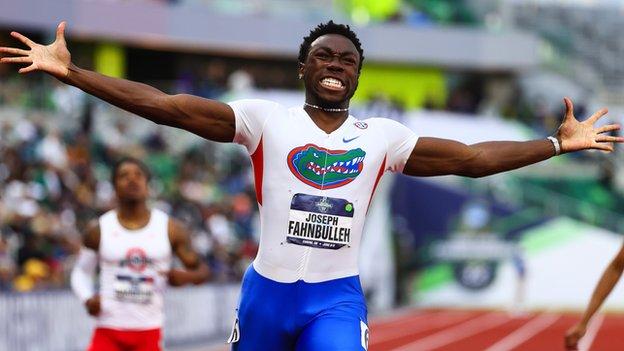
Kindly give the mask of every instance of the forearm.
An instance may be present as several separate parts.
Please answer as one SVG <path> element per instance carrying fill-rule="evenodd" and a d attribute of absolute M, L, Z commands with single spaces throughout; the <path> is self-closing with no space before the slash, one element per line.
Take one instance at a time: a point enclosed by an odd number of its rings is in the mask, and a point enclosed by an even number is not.
<path fill-rule="evenodd" d="M 97 266 L 97 254 L 93 250 L 82 247 L 75 265 L 71 273 L 70 281 L 71 287 L 76 296 L 83 302 L 92 297 L 95 293 L 93 280 L 95 275 L 95 271 Z"/>
<path fill-rule="evenodd" d="M 170 285 L 175 286 L 181 286 L 189 284 L 197 285 L 203 283 L 207 281 L 210 275 L 209 268 L 205 263 L 201 263 L 195 267 L 187 267 L 183 270 L 179 269 L 174 269 L 169 272 L 169 281 Z"/>
<path fill-rule="evenodd" d="M 175 125 L 175 117 L 168 108 L 166 100 L 168 95 L 157 89 L 148 85 L 123 79 L 110 77 L 91 71 L 80 68 L 72 64 L 69 68 L 69 74 L 61 80 L 65 83 L 72 85 L 88 93 L 112 104 L 120 108 L 160 124 Z"/>
<path fill-rule="evenodd" d="M 583 315 L 581 322 L 586 325 L 588 324 L 590 320 L 603 303 L 619 280 L 622 274 L 622 269 L 618 268 L 611 264 L 604 272 L 592 295 L 589 305 Z"/>
<path fill-rule="evenodd" d="M 466 176 L 477 177 L 486 176 L 519 168 L 539 162 L 550 158 L 555 155 L 553 143 L 547 139 L 543 139 L 523 142 L 499 141 L 486 142 L 475 144 L 470 146 L 473 150 L 470 159 L 462 161 L 468 165 L 457 174 Z"/>
<path fill-rule="evenodd" d="M 469 145 L 451 140 L 428 137 L 420 137 L 405 165 L 403 173 L 414 176 L 426 176 L 457 175 L 471 177 L 482 177 L 518 168 L 545 160 L 551 157 L 556 153 L 552 142 L 547 139 L 521 142 L 509 141 L 497 141 L 485 142 Z"/>
<path fill-rule="evenodd" d="M 208 279 L 210 274 L 208 266 L 204 263 L 201 263 L 197 268 L 188 270 L 188 268 L 186 272 L 188 273 L 188 283 L 197 285 L 206 282 Z"/>

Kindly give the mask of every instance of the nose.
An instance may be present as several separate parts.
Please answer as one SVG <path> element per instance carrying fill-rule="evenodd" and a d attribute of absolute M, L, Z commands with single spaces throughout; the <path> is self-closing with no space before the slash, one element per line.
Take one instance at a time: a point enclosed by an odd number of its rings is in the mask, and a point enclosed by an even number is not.
<path fill-rule="evenodd" d="M 138 186 L 139 183 L 141 178 L 141 175 L 137 174 L 132 174 L 128 176 L 128 184 L 132 186 Z"/>
<path fill-rule="evenodd" d="M 341 63 L 339 58 L 338 57 L 334 57 L 329 63 L 327 67 L 328 70 L 336 72 L 340 72 L 344 71 L 344 68 Z"/>

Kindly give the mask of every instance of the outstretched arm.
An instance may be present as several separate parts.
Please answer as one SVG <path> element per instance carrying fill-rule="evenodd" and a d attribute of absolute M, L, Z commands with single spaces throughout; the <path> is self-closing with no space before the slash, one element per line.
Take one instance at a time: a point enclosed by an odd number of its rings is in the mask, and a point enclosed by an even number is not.
<path fill-rule="evenodd" d="M 619 280 L 624 270 L 624 245 L 622 247 L 617 255 L 605 270 L 593 292 L 590 302 L 585 311 L 580 322 L 573 327 L 566 333 L 565 340 L 565 345 L 567 350 L 577 350 L 579 341 L 585 334 L 588 323 L 610 293 Z"/>
<path fill-rule="evenodd" d="M 150 120 L 156 123 L 184 129 L 213 141 L 229 142 L 233 140 L 235 132 L 235 121 L 233 111 L 227 104 L 186 94 L 170 95 L 148 85 L 127 80 L 109 77 L 87 70 L 78 67 L 71 63 L 71 56 L 67 48 L 64 34 L 66 23 L 61 21 L 57 29 L 55 41 L 49 45 L 41 45 L 16 32 L 10 34 L 19 40 L 29 48 L 28 50 L 8 47 L 0 47 L 0 53 L 14 55 L 10 57 L 3 57 L 0 62 L 7 63 L 28 64 L 18 71 L 24 74 L 35 71 L 40 71 L 50 74 L 63 82 L 77 87 L 86 92 L 125 110 Z"/>
<path fill-rule="evenodd" d="M 539 162 L 547 159 L 555 155 L 554 143 L 547 139 L 522 142 L 500 141 L 485 142 L 472 145 L 467 145 L 456 141 L 434 138 L 420 137 L 403 170 L 405 174 L 417 176 L 457 175 L 473 177 L 481 177 L 511 170 Z M 574 117 L 572 100 L 565 98 L 566 112 L 563 122 L 556 134 L 562 153 L 588 149 L 595 149 L 609 152 L 613 150 L 613 142 L 623 142 L 624 138 L 610 136 L 603 133 L 620 129 L 619 125 L 612 124 L 594 128 L 595 123 L 609 111 L 601 109 L 581 123 Z"/>
<path fill-rule="evenodd" d="M 172 248 L 174 252 L 185 266 L 186 270 L 173 269 L 167 273 L 170 285 L 175 286 L 180 286 L 188 284 L 200 284 L 208 280 L 210 273 L 208 266 L 202 260 L 200 256 L 191 248 L 188 232 L 177 220 L 169 219 L 169 236 Z"/>

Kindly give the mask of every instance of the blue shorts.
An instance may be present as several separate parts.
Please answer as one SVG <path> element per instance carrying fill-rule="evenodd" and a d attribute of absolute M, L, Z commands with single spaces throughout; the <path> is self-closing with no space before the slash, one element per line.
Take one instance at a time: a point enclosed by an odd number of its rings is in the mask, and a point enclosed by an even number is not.
<path fill-rule="evenodd" d="M 263 277 L 250 266 L 243 278 L 237 324 L 231 338 L 233 351 L 255 351 L 259 350 L 276 351 L 361 351 L 367 349 L 369 334 L 367 323 L 367 311 L 363 294 L 358 276 L 347 277 L 318 283 L 307 283 L 301 280 L 293 283 L 282 283 Z"/>

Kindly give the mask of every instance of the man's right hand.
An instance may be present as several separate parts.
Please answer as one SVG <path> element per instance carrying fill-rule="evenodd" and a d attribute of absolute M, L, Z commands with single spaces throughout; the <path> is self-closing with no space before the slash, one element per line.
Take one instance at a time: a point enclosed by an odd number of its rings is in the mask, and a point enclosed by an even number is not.
<path fill-rule="evenodd" d="M 29 50 L 11 47 L 0 47 L 0 53 L 14 55 L 10 57 L 1 57 L 0 62 L 5 63 L 30 64 L 20 69 L 18 73 L 28 73 L 34 71 L 41 71 L 49 74 L 59 79 L 62 79 L 68 76 L 71 62 L 71 56 L 69 51 L 68 51 L 64 35 L 66 22 L 61 22 L 58 26 L 56 32 L 56 38 L 54 42 L 48 45 L 42 45 L 34 42 L 18 32 L 11 32 L 11 35 L 29 47 Z"/>
<path fill-rule="evenodd" d="M 586 331 L 586 327 L 583 323 L 579 323 L 568 330 L 565 336 L 565 344 L 566 350 L 578 350 L 578 344 L 581 338 L 585 335 Z"/>
<path fill-rule="evenodd" d="M 100 300 L 100 296 L 98 295 L 94 295 L 94 296 L 88 299 L 85 303 L 86 308 L 89 314 L 94 317 L 99 315 L 101 308 Z"/>

